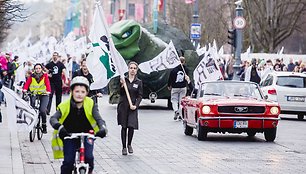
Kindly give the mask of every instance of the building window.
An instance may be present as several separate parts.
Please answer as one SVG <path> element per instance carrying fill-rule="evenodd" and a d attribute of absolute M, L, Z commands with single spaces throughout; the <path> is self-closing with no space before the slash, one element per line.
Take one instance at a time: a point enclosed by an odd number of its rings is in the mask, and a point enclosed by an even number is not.
<path fill-rule="evenodd" d="M 135 16 L 135 4 L 129 4 L 128 15 L 131 16 Z"/>

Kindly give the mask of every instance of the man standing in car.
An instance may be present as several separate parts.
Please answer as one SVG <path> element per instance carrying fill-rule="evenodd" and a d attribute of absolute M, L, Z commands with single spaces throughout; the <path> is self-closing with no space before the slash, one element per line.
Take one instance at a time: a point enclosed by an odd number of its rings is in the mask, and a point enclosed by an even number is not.
<path fill-rule="evenodd" d="M 51 106 L 52 102 L 53 95 L 55 92 L 56 98 L 56 107 L 61 103 L 62 95 L 62 74 L 63 72 L 66 78 L 65 69 L 65 67 L 63 63 L 59 60 L 59 54 L 58 52 L 54 52 L 52 57 L 52 61 L 46 65 L 47 71 L 48 69 L 48 74 L 50 82 L 51 88 L 51 92 L 47 108 L 47 114 L 50 115 Z M 67 78 L 65 80 L 66 85 L 68 82 Z"/>

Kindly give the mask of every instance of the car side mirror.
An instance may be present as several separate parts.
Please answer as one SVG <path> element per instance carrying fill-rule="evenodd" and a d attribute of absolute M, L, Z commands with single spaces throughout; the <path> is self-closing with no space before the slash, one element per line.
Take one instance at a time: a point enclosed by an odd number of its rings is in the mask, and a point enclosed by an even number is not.
<path fill-rule="evenodd" d="M 268 99 L 268 95 L 265 95 L 264 98 L 267 99 Z"/>

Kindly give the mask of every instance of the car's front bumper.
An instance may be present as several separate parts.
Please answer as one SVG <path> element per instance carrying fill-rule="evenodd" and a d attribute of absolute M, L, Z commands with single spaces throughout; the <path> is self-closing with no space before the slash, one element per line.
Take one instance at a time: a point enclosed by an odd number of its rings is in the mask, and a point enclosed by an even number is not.
<path fill-rule="evenodd" d="M 237 121 L 247 121 L 248 123 L 248 125 L 246 129 L 262 129 L 273 128 L 277 127 L 280 117 L 246 117 L 226 116 L 222 116 L 208 117 L 204 117 L 202 116 L 198 118 L 200 122 L 200 125 L 205 127 L 208 128 L 230 129 L 232 129 L 232 128 L 240 130 L 242 128 L 234 128 L 234 122 Z"/>

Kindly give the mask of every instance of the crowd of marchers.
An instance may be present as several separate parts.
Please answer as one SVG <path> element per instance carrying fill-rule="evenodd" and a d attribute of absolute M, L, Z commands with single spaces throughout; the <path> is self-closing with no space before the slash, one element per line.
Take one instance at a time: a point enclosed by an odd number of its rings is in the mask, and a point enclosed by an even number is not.
<path fill-rule="evenodd" d="M 240 79 L 240 81 L 250 81 L 258 83 L 267 75 L 271 72 L 276 71 L 284 71 L 291 72 L 306 73 L 306 62 L 303 62 L 301 58 L 297 61 L 294 61 L 294 59 L 290 57 L 289 63 L 285 64 L 283 59 L 276 59 L 274 60 L 270 59 L 266 60 L 262 59 L 257 59 L 254 58 L 249 61 L 246 60 L 241 62 L 240 69 L 237 73 Z M 219 64 L 220 70 L 225 80 L 232 80 L 234 76 L 234 67 L 235 61 L 231 56 L 228 60 L 224 60 Z"/>

